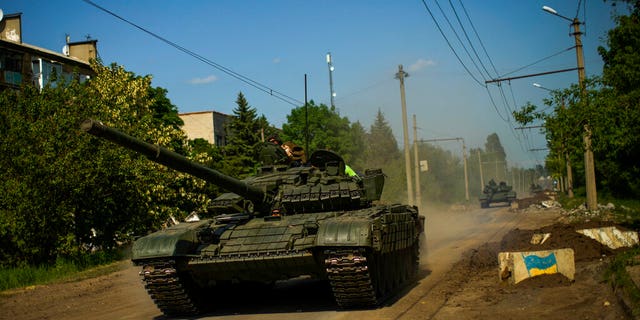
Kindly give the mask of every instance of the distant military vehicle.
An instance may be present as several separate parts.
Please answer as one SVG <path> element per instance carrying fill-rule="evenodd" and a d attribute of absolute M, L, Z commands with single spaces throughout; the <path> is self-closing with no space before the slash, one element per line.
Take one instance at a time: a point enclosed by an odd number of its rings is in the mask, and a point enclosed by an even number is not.
<path fill-rule="evenodd" d="M 516 192 L 512 190 L 512 187 L 507 185 L 506 182 L 503 181 L 498 184 L 492 179 L 484 188 L 482 193 L 479 198 L 481 208 L 489 208 L 491 203 L 508 203 L 509 206 L 517 197 Z"/>
<path fill-rule="evenodd" d="M 80 127 L 85 131 L 140 153 L 160 164 L 196 176 L 234 193 L 225 193 L 214 199 L 211 211 L 189 222 L 184 222 L 140 238 L 132 245 L 132 262 L 142 267 L 141 276 L 147 291 L 160 310 L 167 315 L 193 315 L 210 308 L 216 301 L 208 301 L 201 288 L 224 288 L 221 284 L 240 282 L 271 282 L 305 275 L 329 281 L 336 303 L 342 307 L 372 307 L 399 290 L 417 272 L 420 240 L 423 235 L 425 218 L 418 213 L 417 207 L 403 204 L 378 204 L 384 183 L 384 175 L 380 169 L 368 170 L 360 177 L 345 175 L 345 163 L 338 154 L 325 150 L 318 150 L 311 154 L 305 166 L 276 164 L 262 167 L 257 175 L 241 180 L 223 174 L 161 147 L 141 141 L 93 120 L 85 120 Z"/>

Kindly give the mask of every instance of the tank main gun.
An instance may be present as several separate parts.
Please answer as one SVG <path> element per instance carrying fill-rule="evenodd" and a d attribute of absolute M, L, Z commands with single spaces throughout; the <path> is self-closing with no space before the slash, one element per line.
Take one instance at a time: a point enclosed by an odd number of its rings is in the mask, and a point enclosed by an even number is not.
<path fill-rule="evenodd" d="M 268 194 L 261 189 L 255 186 L 250 185 L 245 182 L 198 163 L 192 161 L 177 153 L 157 145 L 151 144 L 128 135 L 120 131 L 102 124 L 101 122 L 90 119 L 86 119 L 81 124 L 81 129 L 86 132 L 98 137 L 103 138 L 131 150 L 144 155 L 150 160 L 178 171 L 189 174 L 209 182 L 252 201 L 257 205 L 263 205 L 268 203 Z"/>

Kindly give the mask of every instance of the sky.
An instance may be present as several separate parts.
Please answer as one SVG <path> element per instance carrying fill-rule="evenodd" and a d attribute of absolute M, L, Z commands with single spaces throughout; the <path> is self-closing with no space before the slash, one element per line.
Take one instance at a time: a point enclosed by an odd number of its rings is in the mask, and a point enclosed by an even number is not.
<path fill-rule="evenodd" d="M 94 5 L 85 0 L 13 0 L 0 3 L 3 14 L 22 13 L 22 42 L 61 53 L 67 33 L 72 42 L 90 39 L 98 40 L 98 53 L 104 64 L 116 63 L 138 75 L 152 75 L 152 86 L 168 89 L 168 97 L 181 113 L 213 110 L 232 115 L 238 93 L 242 92 L 251 106 L 280 128 L 290 111 L 304 103 L 306 78 L 306 97 L 318 104 L 331 105 L 330 72 L 326 57 L 330 52 L 334 69 L 331 74 L 335 107 L 341 115 L 369 130 L 379 109 L 391 127 L 401 148 L 403 144 L 403 123 L 399 80 L 394 78 L 400 64 L 408 75 L 405 80 L 406 110 L 409 127 L 409 142 L 413 142 L 413 118 L 415 114 L 418 140 L 463 138 L 467 149 L 483 147 L 489 134 L 497 133 L 506 152 L 509 166 L 527 168 L 543 163 L 547 154 L 544 136 L 538 129 L 519 129 L 510 112 L 530 102 L 541 107 L 549 92 L 532 85 L 537 83 L 548 89 L 562 89 L 578 82 L 577 71 L 559 73 L 487 84 L 487 80 L 576 68 L 576 54 L 569 21 L 541 10 L 543 6 L 553 7 L 561 16 L 580 19 L 587 77 L 602 73 L 602 61 L 597 52 L 598 46 L 606 46 L 606 32 L 614 26 L 611 5 L 600 0 L 357 0 L 350 1 L 334 0 L 304 1 L 286 0 L 202 0 L 180 1 L 144 0 L 92 0 Z M 460 141 L 433 142 L 446 149 L 461 153 Z"/>

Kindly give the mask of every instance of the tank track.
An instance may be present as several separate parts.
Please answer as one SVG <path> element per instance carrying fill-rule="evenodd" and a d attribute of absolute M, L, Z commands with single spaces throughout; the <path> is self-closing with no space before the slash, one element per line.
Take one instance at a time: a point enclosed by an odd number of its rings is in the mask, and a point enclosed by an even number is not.
<path fill-rule="evenodd" d="M 140 274 L 144 283 L 146 290 L 157 306 L 164 314 L 169 316 L 182 315 L 194 315 L 200 312 L 194 297 L 193 292 L 194 288 L 187 276 L 180 273 L 176 267 L 176 261 L 172 260 L 162 260 L 145 263 Z"/>
<path fill-rule="evenodd" d="M 329 250 L 325 251 L 326 258 L 325 262 L 328 279 L 338 306 L 346 308 L 371 307 L 376 306 L 398 290 L 402 284 L 414 276 L 418 268 L 418 243 L 406 248 L 387 255 L 375 254 L 368 254 L 362 248 Z"/>

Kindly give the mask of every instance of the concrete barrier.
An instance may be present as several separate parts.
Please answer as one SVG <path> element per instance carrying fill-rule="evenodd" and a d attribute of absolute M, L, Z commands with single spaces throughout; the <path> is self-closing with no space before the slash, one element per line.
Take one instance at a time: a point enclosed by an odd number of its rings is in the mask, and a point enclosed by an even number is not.
<path fill-rule="evenodd" d="M 613 249 L 617 249 L 621 247 L 630 247 L 638 244 L 639 242 L 638 233 L 634 231 L 622 231 L 614 226 L 609 227 L 603 227 L 599 228 L 585 229 L 575 231 L 595 240 L 608 247 Z"/>
<path fill-rule="evenodd" d="M 516 284 L 526 279 L 540 275 L 560 273 L 573 281 L 575 273 L 574 251 L 570 248 L 552 250 L 521 252 L 502 252 L 498 254 L 499 264 L 499 275 L 500 281 L 507 281 L 511 284 Z"/>

